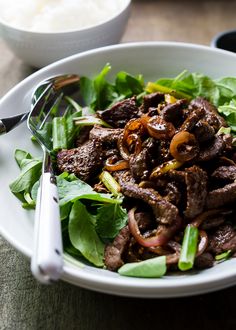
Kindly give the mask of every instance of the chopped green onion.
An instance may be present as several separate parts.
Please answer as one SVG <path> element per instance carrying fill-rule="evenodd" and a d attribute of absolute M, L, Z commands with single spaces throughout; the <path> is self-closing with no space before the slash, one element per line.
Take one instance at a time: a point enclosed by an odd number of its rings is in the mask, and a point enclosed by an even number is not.
<path fill-rule="evenodd" d="M 183 92 L 177 91 L 165 86 L 163 86 L 159 84 L 151 82 L 148 82 L 147 86 L 146 87 L 146 91 L 149 93 L 157 92 L 161 92 L 167 94 L 169 94 L 179 99 L 181 98 L 185 98 L 189 100 L 193 99 L 192 98 L 191 96 Z"/>
<path fill-rule="evenodd" d="M 120 194 L 120 186 L 110 173 L 106 171 L 104 171 L 100 174 L 99 178 L 101 181 L 110 192 L 116 197 L 118 197 Z"/>
<path fill-rule="evenodd" d="M 54 117 L 52 123 L 52 132 L 53 150 L 67 149 L 67 127 L 66 118 L 64 117 Z"/>
<path fill-rule="evenodd" d="M 111 126 L 107 123 L 101 119 L 93 116 L 84 116 L 82 117 L 77 117 L 73 118 L 75 125 L 78 125 L 89 126 L 97 124 L 106 127 L 111 128 Z"/>
<path fill-rule="evenodd" d="M 146 260 L 139 262 L 130 263 L 124 264 L 120 269 L 119 267 L 118 273 L 121 275 L 133 277 L 154 278 L 161 277 L 165 274 L 167 269 L 166 264 L 166 257 L 164 256 L 161 256 L 157 257 Z"/>
<path fill-rule="evenodd" d="M 35 206 L 35 202 L 31 197 L 30 193 L 24 193 L 24 196 L 25 200 L 29 206 L 35 207 L 33 206 Z"/>
<path fill-rule="evenodd" d="M 225 134 L 230 134 L 231 132 L 231 128 L 229 127 L 221 127 L 216 134 L 218 135 Z"/>
<path fill-rule="evenodd" d="M 191 269 L 193 266 L 196 253 L 197 249 L 198 237 L 198 228 L 190 224 L 186 227 L 184 234 L 183 242 L 182 244 L 179 262 L 178 261 L 178 266 L 181 271 L 185 271 Z"/>
<path fill-rule="evenodd" d="M 68 96 L 65 96 L 66 101 L 78 112 L 82 113 L 82 108 L 75 100 Z"/>
<path fill-rule="evenodd" d="M 232 250 L 227 250 L 229 251 L 226 251 L 220 254 L 215 256 L 215 260 L 220 261 L 222 261 L 228 259 L 229 255 L 230 257 L 231 251 Z"/>

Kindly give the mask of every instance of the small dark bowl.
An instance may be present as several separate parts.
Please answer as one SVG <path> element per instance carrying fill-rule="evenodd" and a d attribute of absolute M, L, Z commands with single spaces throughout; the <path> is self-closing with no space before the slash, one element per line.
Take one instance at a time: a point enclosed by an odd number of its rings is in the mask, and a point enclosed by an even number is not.
<path fill-rule="evenodd" d="M 218 34 L 212 39 L 211 44 L 212 47 L 218 48 L 233 52 L 236 52 L 236 30 L 227 30 L 229 31 L 225 31 Z"/>

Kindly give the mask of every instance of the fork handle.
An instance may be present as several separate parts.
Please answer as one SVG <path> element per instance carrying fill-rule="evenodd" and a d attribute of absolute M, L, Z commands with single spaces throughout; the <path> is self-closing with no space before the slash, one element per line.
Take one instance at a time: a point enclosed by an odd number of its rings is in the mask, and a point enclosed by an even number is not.
<path fill-rule="evenodd" d="M 42 174 L 40 186 L 38 192 L 35 216 L 34 237 L 34 244 L 33 253 L 31 261 L 31 270 L 36 279 L 43 283 L 48 284 L 59 279 L 62 273 L 63 269 L 62 244 L 62 240 L 60 218 L 58 193 L 54 175 L 50 171 Z"/>

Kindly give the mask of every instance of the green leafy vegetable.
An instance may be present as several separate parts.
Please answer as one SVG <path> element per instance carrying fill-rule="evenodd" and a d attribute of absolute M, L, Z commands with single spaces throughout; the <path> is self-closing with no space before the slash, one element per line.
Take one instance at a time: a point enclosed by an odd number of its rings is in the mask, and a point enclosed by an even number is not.
<path fill-rule="evenodd" d="M 127 211 L 124 209 L 118 204 L 107 204 L 109 205 L 104 205 L 99 208 L 98 208 L 97 212 L 96 229 L 101 238 L 107 239 L 111 239 L 115 237 L 119 232 L 126 224 L 128 219 Z"/>
<path fill-rule="evenodd" d="M 158 80 L 154 83 L 150 82 L 147 86 L 147 91 L 149 92 L 160 91 L 171 94 L 177 97 L 194 98 L 198 96 L 203 96 L 216 106 L 218 110 L 225 118 L 227 122 L 231 129 L 231 134 L 236 134 L 236 77 L 228 77 L 214 80 L 209 77 L 199 73 L 191 73 L 185 70 L 175 78 L 162 78 Z"/>
<path fill-rule="evenodd" d="M 69 174 L 65 173 L 63 173 L 57 177 L 57 182 L 60 204 L 61 207 L 69 202 L 74 202 L 79 199 L 87 199 L 100 202 L 119 204 L 122 202 L 122 199 L 115 199 L 112 195 L 108 194 L 103 194 L 95 192 L 90 185 L 77 178 L 73 181 L 69 181 L 66 179 L 70 178 Z"/>
<path fill-rule="evenodd" d="M 143 78 L 141 75 L 134 77 L 127 73 L 123 71 L 122 71 L 117 74 L 115 84 L 116 89 L 117 93 L 121 95 L 125 98 L 132 97 L 133 95 L 137 95 L 143 92 L 144 87 L 144 83 Z"/>
<path fill-rule="evenodd" d="M 121 275 L 134 277 L 155 278 L 165 275 L 166 271 L 166 257 L 164 256 L 159 256 L 161 257 L 157 257 L 143 261 L 140 262 L 128 263 L 119 268 L 118 273 Z"/>
<path fill-rule="evenodd" d="M 42 162 L 41 160 L 36 158 L 32 158 L 29 153 L 25 153 L 26 158 L 21 158 L 20 164 L 21 170 L 20 176 L 13 182 L 10 184 L 10 188 L 13 193 L 16 194 L 16 193 L 29 192 L 36 181 L 38 181 L 41 175 Z M 19 149 L 17 153 L 18 160 L 19 162 Z M 23 152 L 21 155 L 23 156 Z"/>
<path fill-rule="evenodd" d="M 90 214 L 86 209 L 86 208 L 80 201 L 76 201 L 73 206 L 70 215 L 69 220 L 69 224 L 68 229 L 71 242 L 74 247 L 75 248 L 80 251 L 83 256 L 90 262 L 99 267 L 103 266 L 104 245 L 97 234 L 95 228 L 95 217 Z"/>

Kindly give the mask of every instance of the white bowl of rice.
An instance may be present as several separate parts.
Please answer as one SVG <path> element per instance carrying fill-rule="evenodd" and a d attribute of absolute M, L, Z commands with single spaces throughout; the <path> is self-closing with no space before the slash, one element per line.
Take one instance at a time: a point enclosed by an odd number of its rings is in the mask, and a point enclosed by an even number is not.
<path fill-rule="evenodd" d="M 104 46 L 118 43 L 123 35 L 129 16 L 131 0 L 68 0 L 21 0 L 19 3 L 14 0 L 0 0 L 0 35 L 12 51 L 21 59 L 26 63 L 34 67 L 40 68 L 64 57 L 87 50 Z"/>

